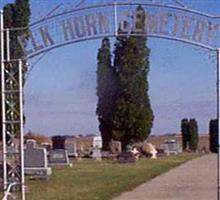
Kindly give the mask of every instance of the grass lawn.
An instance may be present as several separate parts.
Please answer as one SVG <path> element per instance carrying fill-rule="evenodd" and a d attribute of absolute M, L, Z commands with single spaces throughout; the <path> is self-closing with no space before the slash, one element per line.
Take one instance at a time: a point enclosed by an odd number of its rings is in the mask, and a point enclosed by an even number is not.
<path fill-rule="evenodd" d="M 113 197 L 116 196 L 124 191 L 130 190 L 144 182 L 145 182 L 160 174 L 165 172 L 187 161 L 196 157 L 196 155 L 188 154 L 180 154 L 182 155 L 159 158 L 158 160 L 142 159 L 133 165 L 112 164 L 112 161 L 106 161 L 98 162 L 90 160 L 83 160 L 83 161 L 74 163 L 72 168 L 68 167 L 53 169 L 53 173 L 49 181 L 28 181 L 28 186 L 30 191 L 27 196 L 27 200 L 109 200 Z"/>

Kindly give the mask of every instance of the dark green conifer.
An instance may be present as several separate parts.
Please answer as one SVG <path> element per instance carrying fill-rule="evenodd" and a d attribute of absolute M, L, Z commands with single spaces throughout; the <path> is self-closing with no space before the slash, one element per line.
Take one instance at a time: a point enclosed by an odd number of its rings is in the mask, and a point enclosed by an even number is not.
<path fill-rule="evenodd" d="M 109 150 L 109 143 L 112 138 L 113 115 L 114 111 L 115 103 L 115 87 L 116 73 L 111 63 L 111 53 L 110 42 L 108 38 L 103 38 L 101 47 L 98 52 L 98 58 L 97 56 L 98 61 L 97 74 L 97 94 L 98 100 L 96 113 L 98 117 L 99 123 L 99 130 L 100 130 L 103 142 L 103 150 Z"/>
<path fill-rule="evenodd" d="M 117 73 L 118 93 L 116 103 L 116 109 L 114 115 L 114 127 L 113 134 L 114 138 L 121 141 L 123 149 L 125 149 L 127 145 L 131 143 L 145 140 L 148 136 L 150 134 L 153 123 L 153 111 L 152 111 L 148 93 L 149 88 L 148 84 L 149 64 L 149 50 L 146 45 L 146 36 L 143 36 L 145 24 L 145 13 L 142 7 L 140 5 L 137 9 L 136 20 L 135 26 L 132 33 L 136 33 L 128 37 L 124 36 L 120 36 L 120 29 L 119 34 L 116 41 L 114 55 L 115 53 L 114 63 Z"/>

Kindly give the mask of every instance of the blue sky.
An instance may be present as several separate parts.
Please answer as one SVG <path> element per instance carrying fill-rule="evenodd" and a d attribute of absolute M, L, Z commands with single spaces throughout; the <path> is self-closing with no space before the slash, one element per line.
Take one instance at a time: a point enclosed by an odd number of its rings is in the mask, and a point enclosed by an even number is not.
<path fill-rule="evenodd" d="M 96 58 L 97 50 L 100 45 L 101 40 L 94 40 L 74 44 L 51 51 L 44 56 L 34 67 L 28 78 L 25 88 L 25 113 L 27 117 L 27 122 L 25 126 L 26 131 L 30 130 L 48 135 L 59 134 L 80 134 L 99 133 L 98 128 L 98 124 L 95 113 L 97 100 L 96 95 Z M 150 97 L 155 116 L 154 126 L 152 132 L 153 134 L 174 133 L 179 132 L 180 128 L 180 120 L 185 117 L 195 117 L 199 123 L 199 128 L 201 133 L 206 133 L 208 129 L 208 125 L 210 118 L 216 117 L 216 67 L 215 52 L 213 52 L 196 47 L 178 42 L 161 39 L 149 38 L 148 45 L 151 50 L 150 61 L 150 74 L 149 78 L 150 90 Z M 72 0 L 31 0 L 32 16 L 32 22 L 45 15 L 62 2 L 61 9 L 67 9 L 74 4 Z M 220 15 L 220 1 L 216 0 L 181 0 L 185 5 L 190 8 L 215 15 Z M 8 0 L 0 0 L 0 7 L 5 4 L 14 1 Z M 87 1 L 86 4 L 93 3 L 97 1 Z M 113 48 L 114 39 L 111 39 Z M 36 60 L 29 60 L 32 63 Z M 172 2 L 172 0 L 167 1 L 165 2 Z"/>

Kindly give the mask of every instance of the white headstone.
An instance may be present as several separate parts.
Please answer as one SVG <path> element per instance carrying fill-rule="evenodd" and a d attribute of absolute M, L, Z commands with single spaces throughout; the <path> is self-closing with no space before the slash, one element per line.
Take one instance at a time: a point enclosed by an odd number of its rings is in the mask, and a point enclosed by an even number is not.
<path fill-rule="evenodd" d="M 100 148 L 101 150 L 102 146 L 102 140 L 101 136 L 95 136 L 93 139 L 93 148 Z"/>
<path fill-rule="evenodd" d="M 137 149 L 136 147 L 132 149 L 131 152 L 131 154 L 132 152 L 135 157 L 137 161 L 138 160 L 140 155 L 140 153 Z"/>
<path fill-rule="evenodd" d="M 101 150 L 98 148 L 94 148 L 92 154 L 92 158 L 98 161 L 101 161 L 102 159 Z"/>

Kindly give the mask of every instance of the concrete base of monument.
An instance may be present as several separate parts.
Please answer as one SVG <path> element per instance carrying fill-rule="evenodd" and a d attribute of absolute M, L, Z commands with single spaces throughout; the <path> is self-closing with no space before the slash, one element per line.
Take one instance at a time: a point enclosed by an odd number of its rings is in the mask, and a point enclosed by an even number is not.
<path fill-rule="evenodd" d="M 73 167 L 73 164 L 71 163 L 49 163 L 48 165 L 51 167 L 65 167 L 65 166 L 69 167 Z"/>
<path fill-rule="evenodd" d="M 51 174 L 52 176 L 52 170 L 49 166 L 48 168 L 26 168 L 24 169 L 25 175 L 29 177 L 31 179 L 48 179 Z"/>

